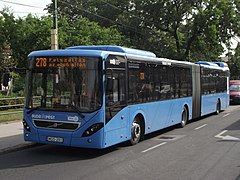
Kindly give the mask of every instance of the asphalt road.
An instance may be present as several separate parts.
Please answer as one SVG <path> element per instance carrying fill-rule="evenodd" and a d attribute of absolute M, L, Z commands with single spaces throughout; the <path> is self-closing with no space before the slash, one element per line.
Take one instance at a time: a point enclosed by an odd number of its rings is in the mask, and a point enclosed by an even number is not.
<path fill-rule="evenodd" d="M 217 115 L 212 115 L 190 123 L 184 128 L 173 128 L 161 131 L 147 136 L 144 141 L 134 146 L 129 146 L 125 143 L 107 149 L 101 150 L 86 149 L 56 146 L 46 145 L 41 145 L 22 150 L 0 155 L 0 180 L 22 179 L 26 180 L 45 179 L 83 180 L 134 179 L 142 180 L 150 179 L 175 180 L 179 179 L 204 180 L 240 180 L 240 106 L 231 106 L 229 109 Z"/>

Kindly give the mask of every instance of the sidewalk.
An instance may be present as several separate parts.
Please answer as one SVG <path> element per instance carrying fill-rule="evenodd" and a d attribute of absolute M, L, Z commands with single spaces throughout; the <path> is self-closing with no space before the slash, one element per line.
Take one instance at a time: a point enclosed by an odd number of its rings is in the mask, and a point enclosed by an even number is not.
<path fill-rule="evenodd" d="M 13 151 L 17 149 L 20 149 L 31 145 L 34 143 L 29 142 L 25 142 L 23 138 L 23 126 L 21 121 L 15 121 L 13 122 L 1 123 L 0 126 L 0 154 L 3 153 Z"/>

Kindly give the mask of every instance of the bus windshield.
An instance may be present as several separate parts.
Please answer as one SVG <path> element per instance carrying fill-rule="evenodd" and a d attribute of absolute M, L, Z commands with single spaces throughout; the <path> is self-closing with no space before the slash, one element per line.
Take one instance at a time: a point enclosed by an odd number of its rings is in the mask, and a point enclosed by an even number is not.
<path fill-rule="evenodd" d="M 39 109 L 46 110 L 63 111 L 86 112 L 92 112 L 100 108 L 102 104 L 102 65 L 100 58 L 94 57 L 76 57 L 72 58 L 66 57 L 67 58 L 57 57 L 51 58 L 47 57 L 47 58 L 33 58 L 30 62 L 30 69 L 28 73 L 27 87 L 26 108 L 31 109 Z M 45 60 L 41 63 L 41 59 Z"/>

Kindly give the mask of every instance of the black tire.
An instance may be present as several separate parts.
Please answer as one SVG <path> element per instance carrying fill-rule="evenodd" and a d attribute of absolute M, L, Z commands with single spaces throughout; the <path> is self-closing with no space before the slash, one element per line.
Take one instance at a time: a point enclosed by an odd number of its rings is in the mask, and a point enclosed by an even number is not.
<path fill-rule="evenodd" d="M 221 109 L 221 104 L 219 100 L 218 101 L 216 106 L 216 110 L 215 114 L 218 115 L 220 113 Z"/>
<path fill-rule="evenodd" d="M 142 129 L 139 117 L 135 117 L 135 118 L 132 124 L 131 131 L 131 136 L 130 143 L 131 145 L 135 145 L 135 144 L 139 143 L 140 140 L 142 135 Z"/>
<path fill-rule="evenodd" d="M 182 112 L 182 117 L 180 125 L 181 128 L 182 126 L 182 128 L 186 126 L 188 119 L 188 111 L 186 107 L 187 106 L 184 106 Z"/>

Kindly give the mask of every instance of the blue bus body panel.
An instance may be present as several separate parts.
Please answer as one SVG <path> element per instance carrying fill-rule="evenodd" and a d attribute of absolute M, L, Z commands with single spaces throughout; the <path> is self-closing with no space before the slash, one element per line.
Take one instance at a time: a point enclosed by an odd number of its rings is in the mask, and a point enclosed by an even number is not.
<path fill-rule="evenodd" d="M 92 135 L 88 137 L 82 137 L 82 135 L 87 128 L 96 123 L 102 122 L 100 123 L 103 123 L 104 122 L 103 117 L 104 114 L 102 109 L 97 112 L 94 112 L 91 116 L 93 117 L 88 121 L 78 130 L 73 132 L 72 135 L 72 139 L 71 146 L 81 147 L 88 148 L 100 148 L 98 149 L 104 148 L 104 128 L 102 128 L 98 131 Z"/>
<path fill-rule="evenodd" d="M 216 112 L 216 107 L 218 100 L 220 100 L 221 106 L 221 110 L 223 110 L 227 108 L 228 108 L 229 104 L 229 94 L 221 93 L 217 94 L 212 94 L 206 95 L 202 95 L 201 114 L 201 116 L 202 116 L 215 112 Z"/>
<path fill-rule="evenodd" d="M 89 137 L 82 137 L 82 135 L 87 128 L 96 123 L 101 122 L 103 123 L 103 111 L 101 110 L 93 113 L 87 114 L 83 114 L 86 116 L 81 119 L 77 113 L 71 113 L 44 111 L 35 111 L 27 115 L 27 109 L 24 113 L 25 120 L 29 126 L 31 130 L 31 132 L 24 130 L 24 137 L 25 141 L 29 141 L 47 144 L 55 144 L 69 146 L 82 147 L 99 148 L 103 148 L 103 128 L 91 136 Z M 49 120 L 44 117 L 52 117 L 51 121 L 62 122 L 69 123 L 69 117 L 78 117 L 80 125 L 78 129 L 74 130 L 59 130 L 47 128 L 40 128 L 35 126 L 32 120 L 40 120 L 44 121 Z M 55 142 L 48 142 L 47 139 L 49 137 L 57 137 L 65 139 L 62 143 Z"/>
<path fill-rule="evenodd" d="M 105 142 L 105 147 L 109 147 L 110 146 L 118 143 L 123 142 L 129 139 L 129 107 L 125 107 L 118 113 L 107 123 L 106 124 L 104 128 Z"/>
<path fill-rule="evenodd" d="M 192 110 L 192 98 L 190 97 L 188 98 L 182 98 L 157 102 L 153 102 L 133 105 L 130 105 L 122 110 L 110 120 L 110 122 L 105 125 L 105 147 L 106 147 L 128 140 L 130 140 L 131 136 L 131 125 L 133 121 L 137 114 L 143 115 L 145 122 L 145 134 L 146 134 L 174 125 L 181 123 L 182 114 L 182 110 L 185 104 L 189 109 L 189 120 L 192 116 L 191 108 Z M 124 116 L 124 119 L 120 118 Z M 130 118 L 125 118 L 128 117 Z"/>
<path fill-rule="evenodd" d="M 181 123 L 181 114 L 183 106 L 187 105 L 189 109 L 189 119 L 191 119 L 191 110 L 192 98 L 188 98 L 183 98 L 171 100 L 141 104 L 131 105 L 128 106 L 123 109 L 117 114 L 100 130 L 96 133 L 89 137 L 82 137 L 83 132 L 94 123 L 103 121 L 103 110 L 91 114 L 80 120 L 81 123 L 80 128 L 75 131 L 67 131 L 48 129 L 40 129 L 33 125 L 32 118 L 38 114 L 50 115 L 55 117 L 58 121 L 63 121 L 64 123 L 69 115 L 65 113 L 61 113 L 34 111 L 31 115 L 26 114 L 26 109 L 25 112 L 25 118 L 30 127 L 31 132 L 24 131 L 26 141 L 30 141 L 42 143 L 47 144 L 56 144 L 60 145 L 81 147 L 92 148 L 103 148 L 111 146 L 130 139 L 131 137 L 131 127 L 130 127 L 135 116 L 139 113 L 143 115 L 145 120 L 145 134 L 146 134 L 177 124 Z M 48 142 L 47 139 L 49 137 L 60 137 L 64 139 L 63 143 L 52 142 Z M 76 113 L 70 116 L 78 116 Z"/>
<path fill-rule="evenodd" d="M 191 105 L 192 103 L 191 98 L 181 98 L 179 99 L 169 100 L 157 102 L 142 104 L 138 106 L 134 105 L 130 108 L 130 119 L 134 120 L 134 118 L 138 113 L 142 113 L 145 117 L 146 122 L 145 127 L 145 134 L 149 133 L 180 123 L 181 121 L 182 110 L 184 105 L 187 105 L 189 109 L 191 109 Z M 180 113 L 175 113 L 178 112 Z"/>

